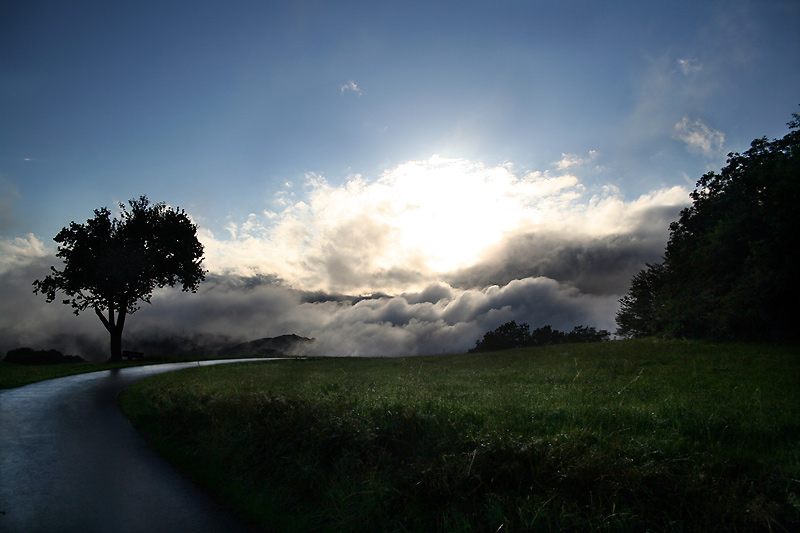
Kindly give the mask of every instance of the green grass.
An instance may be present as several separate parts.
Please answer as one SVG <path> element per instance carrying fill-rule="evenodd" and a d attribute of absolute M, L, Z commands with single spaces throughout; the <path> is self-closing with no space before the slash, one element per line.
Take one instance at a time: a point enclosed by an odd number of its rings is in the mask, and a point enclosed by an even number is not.
<path fill-rule="evenodd" d="M 498 531 L 584 531 L 797 530 L 800 526 L 800 359 L 796 346 L 725 345 L 647 339 L 583 345 L 564 345 L 495 353 L 391 359 L 340 358 L 223 365 L 163 374 L 136 384 L 120 398 L 128 417 L 180 468 L 258 526 L 275 531 Z"/>
<path fill-rule="evenodd" d="M 8 363 L 0 360 L 0 389 L 13 388 L 50 379 L 91 372 L 131 366 L 140 366 L 143 362 L 128 362 L 110 363 L 88 362 L 69 363 L 42 365 L 27 365 Z"/>
<path fill-rule="evenodd" d="M 208 359 L 218 359 L 248 357 L 247 356 L 209 357 L 180 357 L 156 355 L 150 355 L 146 360 L 115 362 L 85 362 L 39 365 L 31 365 L 17 364 L 0 361 L 0 389 L 13 388 L 45 380 L 79 374 L 125 367 L 178 362 L 184 362 Z"/>

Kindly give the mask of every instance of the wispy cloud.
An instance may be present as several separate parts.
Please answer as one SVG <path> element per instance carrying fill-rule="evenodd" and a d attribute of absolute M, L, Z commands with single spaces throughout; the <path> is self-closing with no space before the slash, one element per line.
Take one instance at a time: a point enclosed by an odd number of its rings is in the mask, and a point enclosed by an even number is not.
<path fill-rule="evenodd" d="M 556 168 L 562 171 L 571 167 L 583 165 L 592 162 L 597 156 L 597 150 L 590 150 L 587 156 L 583 157 L 576 154 L 570 154 L 562 153 L 562 159 L 556 163 Z"/>
<path fill-rule="evenodd" d="M 340 90 L 343 95 L 347 91 L 351 91 L 360 97 L 364 94 L 362 89 L 360 89 L 356 83 L 352 79 L 346 83 L 340 86 Z"/>
<path fill-rule="evenodd" d="M 712 129 L 700 120 L 691 121 L 688 117 L 684 116 L 683 119 L 674 126 L 674 134 L 676 138 L 684 142 L 690 152 L 700 154 L 710 158 L 722 154 L 725 136 L 722 132 Z"/>
<path fill-rule="evenodd" d="M 694 74 L 702 70 L 702 65 L 696 59 L 688 58 L 677 59 L 677 61 L 680 69 L 683 74 L 687 76 Z"/>

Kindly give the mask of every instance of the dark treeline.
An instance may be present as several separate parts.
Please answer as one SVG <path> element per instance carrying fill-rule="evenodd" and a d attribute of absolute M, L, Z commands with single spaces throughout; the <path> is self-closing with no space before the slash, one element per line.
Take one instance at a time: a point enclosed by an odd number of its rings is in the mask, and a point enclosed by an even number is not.
<path fill-rule="evenodd" d="M 39 365 L 69 363 L 84 362 L 82 357 L 75 355 L 65 355 L 57 350 L 34 350 L 30 348 L 24 347 L 8 351 L 3 361 L 10 363 L 28 365 Z"/>
<path fill-rule="evenodd" d="M 549 325 L 537 328 L 532 331 L 527 323 L 518 324 L 514 321 L 510 321 L 485 334 L 483 338 L 477 342 L 475 347 L 470 350 L 471 353 L 489 351 L 494 351 L 527 346 L 542 346 L 566 343 L 579 343 L 604 341 L 610 339 L 610 332 L 587 326 L 575 326 L 571 332 L 563 332 L 554 329 Z"/>
<path fill-rule="evenodd" d="M 650 265 L 633 277 L 628 294 L 620 300 L 621 307 L 616 317 L 618 336 L 637 337 L 653 335 L 721 340 L 796 340 L 800 330 L 796 325 L 798 294 L 797 272 L 800 241 L 800 218 L 797 211 L 800 204 L 800 115 L 794 113 L 789 133 L 780 140 L 755 139 L 745 153 L 729 154 L 727 165 L 719 173 L 709 172 L 701 178 L 691 196 L 693 204 L 681 212 L 679 220 L 670 224 L 670 235 L 662 262 Z"/>

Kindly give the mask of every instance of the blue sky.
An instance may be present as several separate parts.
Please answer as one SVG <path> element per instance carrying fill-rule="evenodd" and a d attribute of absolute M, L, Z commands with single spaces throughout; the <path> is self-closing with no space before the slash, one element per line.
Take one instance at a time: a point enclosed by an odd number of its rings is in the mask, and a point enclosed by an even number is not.
<path fill-rule="evenodd" d="M 52 252 L 52 236 L 65 224 L 90 218 L 93 209 L 143 195 L 185 209 L 201 227 L 211 272 L 221 275 L 275 275 L 293 289 L 352 294 L 418 292 L 438 281 L 470 290 L 479 278 L 503 288 L 511 280 L 543 276 L 540 271 L 489 276 L 522 235 L 549 235 L 535 242 L 575 242 L 621 235 L 640 235 L 633 228 L 670 220 L 704 171 L 721 169 L 728 151 L 743 151 L 756 136 L 781 137 L 800 100 L 800 4 L 792 1 L 628 2 L 46 2 L 10 1 L 0 8 L 0 235 L 5 271 Z M 666 225 L 649 248 L 635 257 L 650 258 L 666 241 Z M 577 283 L 549 271 L 544 277 L 566 285 Z M 548 253 L 564 254 L 564 245 L 551 245 Z M 632 262 L 618 275 L 630 276 Z"/>

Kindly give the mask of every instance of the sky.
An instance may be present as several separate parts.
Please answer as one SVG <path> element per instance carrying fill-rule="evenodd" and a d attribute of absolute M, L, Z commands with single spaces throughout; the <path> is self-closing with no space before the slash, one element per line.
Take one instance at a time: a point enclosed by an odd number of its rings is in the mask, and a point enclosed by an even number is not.
<path fill-rule="evenodd" d="M 59 262 L 53 237 L 64 226 L 91 218 L 93 210 L 143 196 L 185 210 L 197 225 L 209 275 L 197 295 L 164 289 L 126 323 L 126 340 L 183 336 L 243 341 L 292 333 L 317 339 L 314 353 L 336 355 L 419 355 L 467 350 L 486 332 L 510 320 L 565 330 L 583 324 L 614 331 L 614 315 L 634 273 L 660 258 L 673 222 L 702 174 L 724 167 L 728 153 L 745 151 L 755 137 L 781 138 L 800 101 L 800 3 L 789 0 L 673 2 L 508 1 L 347 2 L 153 1 L 8 1 L 0 6 L 0 352 L 22 346 L 95 354 L 105 349 L 107 334 L 93 313 L 75 317 L 69 308 L 32 294 L 30 284 Z"/>

